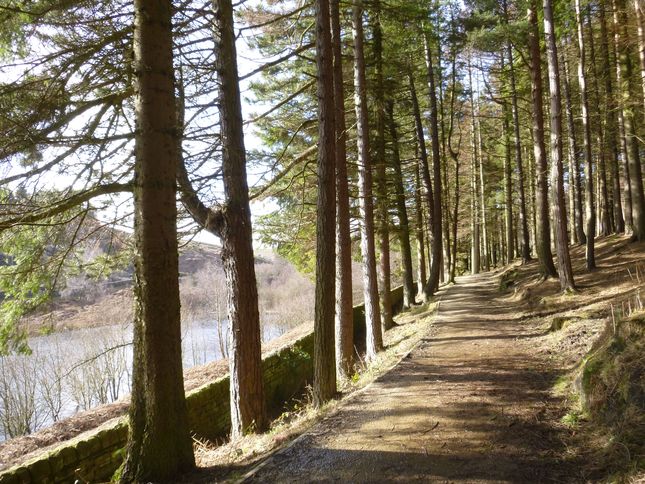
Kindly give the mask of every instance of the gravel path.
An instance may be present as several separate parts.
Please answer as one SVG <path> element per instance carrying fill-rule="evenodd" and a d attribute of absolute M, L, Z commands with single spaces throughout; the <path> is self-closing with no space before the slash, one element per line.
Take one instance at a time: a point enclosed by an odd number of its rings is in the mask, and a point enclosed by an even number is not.
<path fill-rule="evenodd" d="M 393 369 L 343 404 L 340 409 L 285 448 L 270 457 L 247 475 L 243 483 L 299 482 L 579 482 L 572 464 L 565 461 L 565 431 L 559 422 L 560 402 L 551 396 L 550 389 L 557 375 L 536 354 L 532 340 L 541 334 L 535 324 L 521 322 L 515 313 L 514 304 L 500 296 L 494 275 L 484 274 L 459 278 L 457 284 L 442 291 L 440 307 L 435 324 L 419 345 Z"/>

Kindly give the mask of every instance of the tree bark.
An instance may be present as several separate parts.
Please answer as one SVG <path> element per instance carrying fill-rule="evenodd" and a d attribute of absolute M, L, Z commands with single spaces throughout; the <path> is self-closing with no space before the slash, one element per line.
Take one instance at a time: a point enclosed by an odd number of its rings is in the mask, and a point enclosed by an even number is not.
<path fill-rule="evenodd" d="M 592 92 L 599 110 L 596 114 L 597 120 L 595 124 L 597 145 L 598 147 L 597 180 L 598 194 L 597 198 L 598 202 L 597 213 L 599 212 L 598 222 L 600 235 L 607 236 L 612 232 L 607 185 L 606 154 L 604 147 L 605 128 L 602 121 L 602 109 L 606 109 L 606 103 L 603 103 L 601 98 L 598 80 L 602 75 L 597 68 L 593 27 L 591 21 L 591 15 L 588 10 L 586 17 L 589 37 L 589 58 L 593 67 L 592 72 Z M 590 123 L 593 119 L 590 112 Z"/>
<path fill-rule="evenodd" d="M 377 204 L 376 211 L 377 231 L 380 249 L 379 266 L 379 294 L 381 310 L 381 319 L 383 330 L 388 330 L 394 326 L 392 314 L 391 291 L 391 280 L 389 226 L 389 204 L 386 174 L 385 145 L 385 106 L 383 82 L 383 48 L 381 22 L 380 0 L 374 0 L 372 4 L 374 15 L 374 19 L 372 23 L 372 37 L 374 52 L 376 81 L 374 87 L 374 97 L 376 113 L 376 138 L 375 143 L 376 159 L 376 168 Z"/>
<path fill-rule="evenodd" d="M 469 59 L 468 69 L 469 89 L 469 97 L 471 112 L 471 186 L 471 237 L 472 241 L 471 250 L 471 254 L 472 264 L 471 273 L 476 274 L 480 272 L 480 248 L 479 225 L 479 218 L 478 201 L 479 195 L 477 179 L 478 177 L 478 146 L 476 124 L 475 106 L 473 93 L 472 70 Z"/>
<path fill-rule="evenodd" d="M 174 91 L 172 40 L 172 6 L 170 1 L 135 0 L 134 50 L 135 100 L 137 128 L 135 138 L 135 305 L 132 396 L 129 413 L 130 430 L 121 482 L 168 480 L 193 468 L 195 464 L 189 430 L 182 371 L 177 229 L 176 186 L 175 179 L 179 157 L 177 135 L 177 120 Z"/>
<path fill-rule="evenodd" d="M 314 367 L 313 398 L 315 407 L 319 407 L 334 396 L 336 392 L 335 326 L 335 223 L 336 203 L 335 170 L 336 132 L 334 122 L 334 111 L 333 54 L 331 36 L 330 7 L 328 0 L 315 0 L 316 20 L 316 51 L 319 136 L 318 149 L 318 181 L 316 247 L 316 274 L 314 332 Z"/>
<path fill-rule="evenodd" d="M 636 97 L 635 90 L 633 86 L 633 70 L 631 49 L 627 39 L 627 15 L 624 0 L 613 0 L 615 39 L 618 53 L 617 60 L 620 72 L 620 77 L 618 83 L 618 88 L 621 95 L 621 108 L 624 128 L 629 179 L 629 188 L 631 200 L 631 219 L 632 239 L 639 241 L 645 240 L 645 199 L 643 191 L 642 174 L 638 142 L 638 133 L 636 123 L 637 119 L 635 113 L 636 109 L 632 100 Z"/>
<path fill-rule="evenodd" d="M 521 250 L 522 262 L 527 264 L 531 259 L 530 252 L 531 252 L 529 236 L 526 202 L 523 164 L 521 143 L 519 114 L 515 73 L 512 46 L 510 40 L 506 40 L 506 49 L 509 66 L 511 97 L 511 103 L 513 123 L 514 137 L 515 160 L 518 172 L 518 183 L 519 199 L 520 205 L 519 209 L 521 236 Z M 504 0 L 503 5 L 505 21 L 507 26 L 509 21 L 506 0 Z"/>
<path fill-rule="evenodd" d="M 564 71 L 563 86 L 567 119 L 568 135 L 568 149 L 570 173 L 570 186 L 573 217 L 571 222 L 572 230 L 572 238 L 579 244 L 586 244 L 586 236 L 583 227 L 582 202 L 582 198 L 580 170 L 580 165 L 578 155 L 578 147 L 571 96 L 569 68 L 569 64 L 566 55 L 562 54 L 562 63 Z"/>
<path fill-rule="evenodd" d="M 431 216 L 432 236 L 431 246 L 432 254 L 430 277 L 424 289 L 424 297 L 428 300 L 438 290 L 441 265 L 442 245 L 442 204 L 441 197 L 442 189 L 440 149 L 439 145 L 437 97 L 436 93 L 435 80 L 429 31 L 424 30 L 425 55 L 428 81 L 428 92 L 430 103 L 430 128 L 432 147 L 433 177 L 434 181 L 433 194 L 433 208 Z"/>
<path fill-rule="evenodd" d="M 388 101 L 386 108 L 389 122 L 389 128 L 392 145 L 392 163 L 394 174 L 393 180 L 396 196 L 396 204 L 399 221 L 398 235 L 400 244 L 403 269 L 403 307 L 406 309 L 410 308 L 415 302 L 415 294 L 413 276 L 411 247 L 410 240 L 410 229 L 405 197 L 401 162 L 399 148 L 399 140 L 394 117 L 394 105 L 392 101 Z"/>
<path fill-rule="evenodd" d="M 564 196 L 562 156 L 562 135 L 560 83 L 556 39 L 551 0 L 544 0 L 543 5 L 549 83 L 551 128 L 551 185 L 553 204 L 553 219 L 555 224 L 556 246 L 558 261 L 558 269 L 560 284 L 562 291 L 575 291 L 575 286 L 568 246 L 566 211 Z"/>
<path fill-rule="evenodd" d="M 612 78 L 610 57 L 609 50 L 609 41 L 604 0 L 599 2 L 599 15 L 601 34 L 601 44 L 602 70 L 604 74 L 605 92 L 606 98 L 605 117 L 604 122 L 605 126 L 604 147 L 605 153 L 609 154 L 612 183 L 612 200 L 614 229 L 616 233 L 622 233 L 625 229 L 625 223 L 622 210 L 620 180 L 619 171 L 619 148 L 620 144 L 616 111 L 616 101 L 612 83 Z"/>
<path fill-rule="evenodd" d="M 584 38 L 584 29 L 583 18 L 580 6 L 580 0 L 574 0 L 576 19 L 579 61 L 578 62 L 578 80 L 580 95 L 580 100 L 583 129 L 583 148 L 585 168 L 585 214 L 586 228 L 585 232 L 586 236 L 586 266 L 588 270 L 595 269 L 595 246 L 596 224 L 595 196 L 593 185 L 593 176 L 591 136 L 591 123 L 589 111 L 587 83 L 586 80 L 586 54 Z"/>
<path fill-rule="evenodd" d="M 364 52 L 363 17 L 362 1 L 356 0 L 353 5 L 353 15 L 352 19 L 354 47 L 354 82 L 355 92 L 354 97 L 357 122 L 357 136 L 359 191 L 359 207 L 362 221 L 361 226 L 361 243 L 364 289 L 366 328 L 366 357 L 368 361 L 374 360 L 378 352 L 383 349 L 382 335 L 380 317 L 374 239 L 374 217 L 373 210 L 371 164 L 369 146 L 369 130 L 367 108 Z"/>
<path fill-rule="evenodd" d="M 542 87 L 541 59 L 537 13 L 536 0 L 531 0 L 527 13 L 529 25 L 529 50 L 531 67 L 532 103 L 532 124 L 536 173 L 537 232 L 536 251 L 541 270 L 544 277 L 555 277 L 557 273 L 553 261 L 551 250 L 547 176 L 547 164 L 544 134 L 544 117 L 542 101 L 543 92 Z"/>
<path fill-rule="evenodd" d="M 513 260 L 515 256 L 514 238 L 513 197 L 511 161 L 510 140 L 510 130 L 508 116 L 508 110 L 505 103 L 502 108 L 503 124 L 504 154 L 504 181 L 505 219 L 506 249 L 506 263 L 510 264 Z"/>
<path fill-rule="evenodd" d="M 335 148 L 337 197 L 336 244 L 336 358 L 337 376 L 342 378 L 349 376 L 353 368 L 354 357 L 352 291 L 352 273 L 349 194 L 346 152 L 346 131 L 342 64 L 340 16 L 339 0 L 330 0 L 332 37 L 332 46 L 334 58 L 333 69 L 336 141 Z"/>
<path fill-rule="evenodd" d="M 426 266 L 423 217 L 422 188 L 419 171 L 419 162 L 416 163 L 415 170 L 415 196 L 416 218 L 415 229 L 417 253 L 417 294 L 422 294 L 426 281 Z M 419 155 L 415 156 L 419 161 Z"/>

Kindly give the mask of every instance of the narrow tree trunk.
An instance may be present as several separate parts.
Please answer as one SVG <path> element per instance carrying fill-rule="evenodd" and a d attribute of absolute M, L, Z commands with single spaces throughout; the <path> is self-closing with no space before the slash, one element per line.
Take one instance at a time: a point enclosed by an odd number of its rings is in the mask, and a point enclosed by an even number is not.
<path fill-rule="evenodd" d="M 130 421 L 129 436 L 121 482 L 168 480 L 194 467 L 192 443 L 189 432 L 182 371 L 178 256 L 176 220 L 176 175 L 179 159 L 178 144 L 175 135 L 178 127 L 174 91 L 172 40 L 172 6 L 170 1 L 151 2 L 144 0 L 134 0 L 135 17 L 134 38 L 136 111 L 135 164 L 135 302 L 132 397 L 129 413 Z"/>
<path fill-rule="evenodd" d="M 434 200 L 432 184 L 429 171 L 429 165 L 420 111 L 413 75 L 411 69 L 408 74 L 410 93 L 412 103 L 414 122 L 415 120 L 416 137 L 419 150 L 419 154 L 421 178 L 425 192 L 426 206 L 428 211 L 429 217 L 428 225 L 431 226 L 435 217 L 434 210 Z M 424 298 L 428 297 L 425 292 L 429 281 L 425 281 L 427 283 L 423 286 Z M 434 252 L 432 256 L 434 259 Z"/>
<path fill-rule="evenodd" d="M 567 119 L 568 135 L 568 149 L 570 172 L 570 186 L 572 205 L 573 218 L 572 223 L 572 238 L 579 244 L 586 244 L 586 236 L 583 227 L 582 202 L 582 198 L 580 170 L 580 165 L 578 155 L 578 146 L 575 127 L 573 109 L 570 86 L 569 65 L 566 55 L 562 54 L 562 63 L 564 71 L 563 86 Z"/>
<path fill-rule="evenodd" d="M 593 184 L 592 151 L 591 140 L 591 124 L 588 101 L 588 93 L 586 81 L 586 55 L 584 37 L 583 19 L 580 6 L 580 0 L 574 0 L 576 17 L 578 48 L 579 59 L 578 66 L 578 82 L 579 86 L 581 111 L 583 126 L 583 148 L 585 168 L 585 182 L 586 256 L 586 265 L 588 270 L 595 269 L 595 244 L 596 222 L 595 199 Z"/>
<path fill-rule="evenodd" d="M 417 163 L 415 167 L 415 196 L 416 218 L 415 230 L 417 249 L 417 294 L 421 295 L 426 282 L 426 261 L 425 254 L 424 231 L 423 216 L 422 193 L 422 188 L 420 180 L 419 167 L 419 163 Z M 417 161 L 419 158 L 417 155 Z"/>
<path fill-rule="evenodd" d="M 556 39 L 551 0 L 544 0 L 543 5 L 548 68 L 551 126 L 551 185 L 553 204 L 553 219 L 555 224 L 556 246 L 558 261 L 558 268 L 561 290 L 566 291 L 575 290 L 575 286 L 568 245 L 566 211 L 564 196 L 562 156 L 562 138 L 560 84 Z"/>
<path fill-rule="evenodd" d="M 513 230 L 513 210 L 511 157 L 510 144 L 510 129 L 508 117 L 508 111 L 505 103 L 502 110 L 503 114 L 503 128 L 504 150 L 504 187 L 505 209 L 506 252 L 506 263 L 511 263 L 515 256 L 515 252 Z"/>
<path fill-rule="evenodd" d="M 479 223 L 478 194 L 477 177 L 478 147 L 476 125 L 475 106 L 474 102 L 472 76 L 472 70 L 469 59 L 468 69 L 469 89 L 469 96 L 471 112 L 471 184 L 471 232 L 472 246 L 471 255 L 473 263 L 471 273 L 476 274 L 480 272 L 480 252 Z"/>
<path fill-rule="evenodd" d="M 352 19 L 354 48 L 354 67 L 355 107 L 357 122 L 357 136 L 359 191 L 359 206 L 361 217 L 361 248 L 363 260 L 363 271 L 366 329 L 366 357 L 368 361 L 374 360 L 377 353 L 383 349 L 379 304 L 374 239 L 374 217 L 373 210 L 371 164 L 369 146 L 369 130 L 367 108 L 364 53 L 363 16 L 363 10 L 360 1 L 356 1 L 353 6 L 353 15 Z"/>
<path fill-rule="evenodd" d="M 335 224 L 336 202 L 335 170 L 336 134 L 334 119 L 335 105 L 334 101 L 333 54 L 331 35 L 330 6 L 328 0 L 316 0 L 316 46 L 319 137 L 318 148 L 318 184 L 316 238 L 316 276 L 314 330 L 314 369 L 313 392 L 314 405 L 318 407 L 332 398 L 336 391 L 335 324 Z"/>
<path fill-rule="evenodd" d="M 432 229 L 432 262 L 429 280 L 424 289 L 424 295 L 427 301 L 438 290 L 442 249 L 442 206 L 441 195 L 442 191 L 441 166 L 439 143 L 437 98 L 436 93 L 435 80 L 429 32 L 425 31 L 424 34 L 425 54 L 428 80 L 428 91 L 430 102 L 430 128 L 432 147 L 432 154 L 434 186 L 433 191 L 433 212 L 431 217 Z"/>
<path fill-rule="evenodd" d="M 405 200 L 405 195 L 399 147 L 399 140 L 394 117 L 394 106 L 392 100 L 386 105 L 389 123 L 389 129 L 392 146 L 392 165 L 394 173 L 393 181 L 396 195 L 396 204 L 399 221 L 399 227 L 398 232 L 403 268 L 403 307 L 407 309 L 415 303 L 415 294 L 413 276 L 411 247 L 410 240 L 410 229 L 407 210 Z"/>
<path fill-rule="evenodd" d="M 643 0 L 634 0 L 634 7 L 636 14 L 638 38 L 638 45 L 640 69 L 643 108 L 645 109 L 645 5 L 643 4 Z"/>
<path fill-rule="evenodd" d="M 598 192 L 597 196 L 598 204 L 597 212 L 600 212 L 598 217 L 600 235 L 607 236 L 612 232 L 609 205 L 609 199 L 607 187 L 607 179 L 606 160 L 604 146 L 604 140 L 605 134 L 602 120 L 602 113 L 599 111 L 596 114 L 597 122 L 595 123 L 596 131 L 596 137 L 598 149 L 598 162 L 596 171 Z M 589 58 L 593 67 L 592 72 L 592 92 L 599 110 L 601 111 L 604 103 L 606 109 L 606 103 L 602 102 L 599 88 L 598 79 L 601 75 L 597 68 L 593 27 L 591 23 L 591 14 L 587 12 L 587 28 L 589 35 Z M 591 122 L 593 118 L 592 113 L 589 113 Z"/>
<path fill-rule="evenodd" d="M 376 138 L 375 143 L 376 153 L 376 175 L 377 199 L 376 213 L 377 231 L 380 249 L 379 266 L 379 292 L 381 311 L 381 319 L 383 330 L 388 330 L 394 326 L 392 314 L 391 293 L 390 242 L 389 237 L 389 204 L 386 174 L 385 145 L 385 105 L 383 84 L 382 33 L 380 18 L 380 0 L 374 0 L 373 5 L 374 19 L 372 23 L 372 41 L 374 52 L 376 81 L 374 87 L 374 97 L 376 112 Z"/>
<path fill-rule="evenodd" d="M 546 277 L 555 277 L 557 273 L 553 261 L 551 250 L 547 176 L 547 163 L 544 136 L 544 118 L 542 102 L 542 89 L 541 56 L 540 52 L 536 0 L 531 0 L 528 10 L 529 32 L 529 49 L 531 68 L 532 100 L 532 123 L 537 184 L 536 189 L 537 215 L 537 232 L 536 251 L 542 274 Z"/>
<path fill-rule="evenodd" d="M 510 41 L 506 41 L 506 47 L 509 66 L 511 97 L 511 102 L 514 133 L 514 138 L 515 158 L 518 175 L 518 186 L 520 207 L 519 208 L 521 239 L 521 252 L 522 262 L 526 263 L 531 260 L 529 235 L 524 180 L 524 175 L 520 131 L 520 125 L 516 83 L 512 46 Z M 503 4 L 504 10 L 505 22 L 508 26 L 508 16 L 506 0 L 504 0 Z"/>
<path fill-rule="evenodd" d="M 485 270 L 490 271 L 490 262 L 489 240 L 487 226 L 485 198 L 485 182 L 483 161 L 484 159 L 482 155 L 483 149 L 483 145 L 481 133 L 481 127 L 478 121 L 477 126 L 479 152 L 480 156 L 479 163 L 479 174 L 480 182 L 479 184 L 481 205 L 481 217 L 482 235 L 483 255 Z"/>
<path fill-rule="evenodd" d="M 621 106 L 627 151 L 630 197 L 631 195 L 631 218 L 633 239 L 639 241 L 645 240 L 645 199 L 643 191 L 642 174 L 638 143 L 636 122 L 635 107 L 632 101 L 635 96 L 635 90 L 632 85 L 633 81 L 633 70 L 631 49 L 627 39 L 627 17 L 624 0 L 614 0 L 613 4 L 614 12 L 614 20 L 616 44 L 618 53 L 617 57 L 620 73 L 618 88 L 621 95 Z"/>
<path fill-rule="evenodd" d="M 605 7 L 604 0 L 599 2 L 599 14 L 601 34 L 601 46 L 602 68 L 605 86 L 606 103 L 604 125 L 605 123 L 604 150 L 609 156 L 610 169 L 612 181 L 612 200 L 614 228 L 616 233 L 622 233 L 625 229 L 625 223 L 622 210 L 619 168 L 619 160 L 620 144 L 616 111 L 617 111 L 616 101 L 612 83 L 611 64 L 609 50 L 609 36 L 607 26 Z"/>
<path fill-rule="evenodd" d="M 354 356 L 352 290 L 352 249 L 350 229 L 350 214 L 348 180 L 346 153 L 346 131 L 343 81 L 339 0 L 330 0 L 332 37 L 332 46 L 334 59 L 333 66 L 334 98 L 335 110 L 334 123 L 336 131 L 335 155 L 336 169 L 336 217 L 336 317 L 335 321 L 336 365 L 337 377 L 342 378 L 348 377 L 352 373 Z"/>

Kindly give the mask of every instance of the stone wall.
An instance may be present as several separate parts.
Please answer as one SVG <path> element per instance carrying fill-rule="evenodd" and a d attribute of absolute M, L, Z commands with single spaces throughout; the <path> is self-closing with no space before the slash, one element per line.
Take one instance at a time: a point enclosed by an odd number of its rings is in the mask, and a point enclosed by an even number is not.
<path fill-rule="evenodd" d="M 23 464 L 0 473 L 0 484 L 39 483 L 95 482 L 109 480 L 123 460 L 127 438 L 127 416 L 107 422 L 99 427 L 62 444 Z M 268 412 L 273 416 L 279 415 L 293 398 L 301 396 L 313 377 L 313 332 L 266 356 L 263 360 L 263 372 Z M 216 439 L 226 437 L 230 429 L 229 376 L 225 376 L 187 393 L 187 404 L 191 431 L 198 438 Z M 357 343 L 365 339 L 364 306 L 354 306 L 355 336 Z M 400 309 L 402 301 L 402 288 L 398 287 L 391 292 L 394 312 Z"/>

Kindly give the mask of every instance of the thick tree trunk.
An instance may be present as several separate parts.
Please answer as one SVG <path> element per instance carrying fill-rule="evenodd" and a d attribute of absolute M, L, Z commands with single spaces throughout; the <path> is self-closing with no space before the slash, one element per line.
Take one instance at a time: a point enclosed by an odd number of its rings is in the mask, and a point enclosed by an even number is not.
<path fill-rule="evenodd" d="M 359 207 L 361 215 L 361 247 L 363 262 L 363 271 L 366 329 L 366 357 L 368 361 L 373 360 L 378 352 L 383 349 L 382 335 L 379 308 L 378 288 L 375 253 L 374 234 L 374 216 L 373 211 L 371 167 L 369 145 L 369 130 L 367 109 L 363 29 L 363 11 L 360 1 L 356 1 L 353 6 L 353 15 L 352 19 L 354 47 L 354 67 L 355 107 L 357 122 L 357 141 L 359 185 Z"/>
<path fill-rule="evenodd" d="M 380 249 L 379 258 L 379 294 L 381 309 L 381 319 L 383 330 L 388 330 L 394 326 L 392 314 L 391 294 L 391 280 L 389 226 L 389 206 L 388 187 L 386 175 L 385 144 L 385 106 L 383 82 L 383 62 L 382 57 L 383 53 L 380 4 L 380 0 L 375 0 L 372 4 L 374 15 L 374 19 L 372 23 L 372 40 L 374 51 L 376 81 L 374 87 L 374 97 L 376 112 L 376 138 L 375 143 L 376 153 L 376 172 L 377 202 L 376 213 L 377 231 Z"/>
<path fill-rule="evenodd" d="M 216 26 L 216 49 L 215 62 L 220 86 L 218 100 L 220 116 L 222 153 L 222 168 L 226 208 L 223 212 L 224 222 L 222 230 L 222 256 L 229 290 L 228 303 L 229 321 L 231 325 L 229 347 L 232 437 L 235 438 L 247 432 L 261 432 L 267 428 L 267 423 L 261 365 L 261 336 L 252 237 L 251 218 L 246 171 L 246 153 L 244 143 L 242 118 L 232 5 L 231 0 L 221 0 L 214 3 Z"/>
<path fill-rule="evenodd" d="M 350 227 L 350 218 L 349 195 L 346 150 L 346 131 L 343 81 L 339 0 L 330 0 L 332 36 L 332 46 L 334 59 L 333 66 L 336 142 L 335 149 L 337 198 L 336 211 L 337 216 L 336 225 L 336 313 L 335 326 L 336 360 L 337 376 L 341 378 L 349 376 L 352 372 L 354 359 L 352 290 L 352 249 Z"/>
<path fill-rule="evenodd" d="M 586 265 L 588 270 L 595 269 L 595 244 L 596 222 L 595 197 L 593 185 L 593 178 L 591 135 L 591 123 L 589 111 L 587 83 L 586 82 L 586 55 L 584 37 L 584 27 L 582 14 L 580 6 L 580 0 L 574 0 L 575 6 L 579 60 L 578 63 L 578 80 L 580 95 L 581 114 L 583 126 L 583 148 L 585 168 L 585 210 L 586 228 L 585 232 L 586 236 Z"/>
<path fill-rule="evenodd" d="M 392 164 L 394 175 L 393 181 L 396 195 L 396 204 L 399 221 L 399 227 L 398 232 L 403 268 L 403 307 L 406 309 L 410 308 L 415 302 L 415 293 L 413 276 L 411 246 L 410 241 L 410 228 L 406 204 L 400 155 L 399 148 L 399 140 L 394 117 L 394 105 L 391 100 L 386 106 L 389 123 L 389 129 L 392 146 Z"/>
<path fill-rule="evenodd" d="M 639 60 L 640 68 L 641 84 L 643 107 L 645 110 L 645 5 L 643 4 L 643 0 L 633 0 L 637 22 L 638 42 Z"/>
<path fill-rule="evenodd" d="M 437 97 L 429 32 L 424 31 L 425 54 L 428 83 L 428 92 L 430 103 L 430 128 L 432 148 L 433 176 L 434 180 L 433 195 L 433 208 L 431 216 L 432 236 L 432 259 L 430 277 L 424 289 L 424 295 L 427 301 L 438 289 L 441 264 L 442 246 L 442 205 L 441 196 L 442 190 L 441 163 L 439 143 Z"/>
<path fill-rule="evenodd" d="M 608 154 L 612 181 L 612 191 L 613 225 L 616 233 L 622 233 L 625 229 L 625 223 L 622 210 L 620 181 L 619 170 L 619 163 L 620 155 L 618 125 L 616 111 L 616 102 L 612 82 L 612 73 L 609 50 L 609 36 L 607 25 L 604 0 L 599 2 L 599 15 L 601 34 L 601 46 L 602 68 L 605 87 L 606 103 L 604 125 L 605 123 L 604 149 L 606 154 Z"/>
<path fill-rule="evenodd" d="M 636 125 L 637 118 L 635 114 L 636 108 L 632 99 L 637 97 L 633 85 L 633 70 L 631 49 L 627 40 L 627 16 L 624 0 L 613 0 L 615 36 L 618 56 L 617 57 L 620 73 L 618 84 L 618 89 L 621 94 L 621 106 L 624 128 L 629 179 L 629 187 L 631 199 L 631 227 L 634 240 L 641 241 L 645 240 L 645 199 L 643 191 L 642 174 L 638 142 L 638 133 Z"/>
<path fill-rule="evenodd" d="M 528 10 L 529 32 L 529 49 L 531 68 L 532 100 L 532 123 L 537 185 L 536 190 L 537 218 L 537 232 L 536 251 L 542 274 L 546 277 L 555 277 L 557 273 L 553 261 L 551 250 L 547 176 L 547 163 L 544 136 L 544 118 L 542 100 L 541 52 L 540 52 L 536 0 L 531 0 Z"/>
<path fill-rule="evenodd" d="M 134 39 L 136 111 L 135 164 L 135 297 L 133 377 L 130 411 L 130 430 L 121 482 L 168 480 L 194 467 L 192 443 L 189 432 L 182 371 L 177 230 L 176 187 L 175 179 L 179 160 L 172 52 L 172 6 L 170 1 L 135 0 L 135 18 Z"/>
<path fill-rule="evenodd" d="M 573 218 L 570 225 L 572 226 L 572 238 L 579 244 L 586 244 L 586 236 L 583 228 L 582 199 L 580 169 L 580 165 L 578 155 L 578 147 L 574 119 L 573 107 L 571 97 L 569 69 L 569 64 L 566 55 L 562 54 L 562 63 L 564 71 L 563 86 L 567 119 L 568 135 L 568 149 L 570 173 L 570 180 L 569 180 L 571 195 Z"/>
<path fill-rule="evenodd" d="M 316 247 L 316 276 L 314 330 L 314 370 L 313 393 L 314 405 L 318 407 L 333 397 L 336 392 L 335 323 L 335 222 L 336 204 L 335 173 L 336 133 L 334 121 L 335 108 L 334 99 L 333 64 L 333 54 L 331 36 L 330 7 L 328 0 L 316 0 L 316 51 L 319 136 L 318 149 L 318 181 Z"/>
<path fill-rule="evenodd" d="M 549 83 L 551 126 L 551 185 L 553 205 L 553 218 L 555 226 L 556 246 L 558 261 L 558 268 L 561 290 L 566 291 L 575 290 L 575 286 L 568 245 L 566 211 L 564 196 L 562 156 L 562 136 L 560 83 L 556 39 L 551 0 L 544 0 L 543 5 Z"/>

